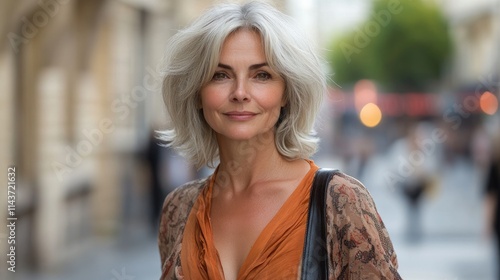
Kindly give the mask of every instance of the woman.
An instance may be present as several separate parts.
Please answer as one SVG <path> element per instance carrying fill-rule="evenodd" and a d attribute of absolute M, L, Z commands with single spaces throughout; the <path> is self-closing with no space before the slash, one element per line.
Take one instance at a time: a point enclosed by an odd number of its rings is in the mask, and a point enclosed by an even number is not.
<path fill-rule="evenodd" d="M 214 166 L 219 162 L 214 174 L 206 179 L 188 183 L 171 193 L 165 200 L 160 224 L 159 243 L 162 266 L 162 279 L 298 279 L 303 251 L 310 190 L 314 175 L 319 168 L 308 158 L 315 152 L 318 140 L 311 134 L 315 117 L 321 103 L 326 86 L 320 63 L 308 43 L 286 16 L 266 4 L 252 2 L 244 5 L 226 4 L 217 6 L 207 12 L 191 25 L 174 36 L 168 45 L 163 89 L 164 100 L 171 119 L 171 129 L 162 133 L 162 138 L 197 166 Z M 328 187 L 327 209 L 330 279 L 381 279 L 398 279 L 396 256 L 386 230 L 366 189 L 357 180 L 343 174 L 333 178 Z"/>

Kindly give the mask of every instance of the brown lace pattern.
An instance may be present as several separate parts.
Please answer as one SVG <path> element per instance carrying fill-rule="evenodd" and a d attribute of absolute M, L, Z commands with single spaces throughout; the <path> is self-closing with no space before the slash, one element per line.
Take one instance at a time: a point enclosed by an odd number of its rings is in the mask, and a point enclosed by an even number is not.
<path fill-rule="evenodd" d="M 366 188 L 357 180 L 345 174 L 341 174 L 330 181 L 327 192 L 327 238 L 330 270 L 330 279 L 401 279 L 397 271 L 398 264 L 395 252 L 387 230 L 377 211 L 373 200 Z"/>

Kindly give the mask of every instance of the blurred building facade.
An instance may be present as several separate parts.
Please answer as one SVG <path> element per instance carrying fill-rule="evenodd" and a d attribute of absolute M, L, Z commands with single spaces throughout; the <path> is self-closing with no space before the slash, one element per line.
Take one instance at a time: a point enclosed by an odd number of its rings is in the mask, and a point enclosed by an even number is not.
<path fill-rule="evenodd" d="M 17 264 L 43 269 L 53 269 L 63 260 L 76 254 L 86 242 L 96 236 L 114 237 L 120 232 L 123 214 L 127 209 L 123 193 L 127 191 L 127 186 L 138 186 L 142 183 L 135 157 L 146 142 L 151 128 L 166 123 L 160 91 L 159 68 L 166 40 L 179 29 L 216 1 L 212 0 L 86 0 L 21 0 L 8 0 L 0 2 L 0 129 L 0 165 L 6 174 L 8 166 L 15 166 L 17 173 L 16 204 L 17 228 Z M 0 220 L 7 221 L 7 190 L 0 192 Z M 5 228 L 0 230 L 0 251 L 6 252 L 8 235 Z M 1 254 L 2 267 L 7 263 L 6 254 Z M 281 9 L 286 1 L 276 1 Z"/>
<path fill-rule="evenodd" d="M 449 21 L 452 37 L 454 40 L 454 51 L 453 60 L 450 66 L 451 84 L 455 87 L 461 87 L 475 85 L 479 82 L 485 87 L 492 87 L 491 83 L 500 82 L 500 0 L 479 0 L 475 1 L 461 0 L 457 1 L 445 0 L 436 0 L 442 7 Z"/>
<path fill-rule="evenodd" d="M 142 131 L 149 127 L 148 123 L 153 114 L 148 114 L 146 108 L 157 99 L 154 62 L 158 57 L 163 40 L 169 36 L 180 19 L 171 17 L 178 8 L 172 2 L 114 1 L 2 1 L 2 10 L 7 20 L 2 22 L 1 62 L 3 87 L 1 97 L 3 126 L 7 137 L 2 143 L 2 167 L 12 164 L 17 167 L 17 215 L 19 219 L 17 230 L 17 252 L 19 264 L 50 268 L 71 255 L 94 234 L 111 235 L 118 231 L 122 206 L 121 181 L 124 170 L 134 168 L 132 160 L 134 151 L 140 146 Z M 2 217 L 6 213 L 2 207 Z"/>

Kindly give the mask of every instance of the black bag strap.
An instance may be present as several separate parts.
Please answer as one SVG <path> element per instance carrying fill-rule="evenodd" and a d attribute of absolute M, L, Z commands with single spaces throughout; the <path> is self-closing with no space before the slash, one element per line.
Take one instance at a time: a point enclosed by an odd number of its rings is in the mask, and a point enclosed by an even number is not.
<path fill-rule="evenodd" d="M 326 239 L 326 193 L 327 187 L 334 175 L 339 173 L 339 170 L 324 169 L 320 169 L 316 172 L 311 189 L 308 212 L 308 216 L 302 261 L 301 280 L 328 280 L 328 257 Z"/>

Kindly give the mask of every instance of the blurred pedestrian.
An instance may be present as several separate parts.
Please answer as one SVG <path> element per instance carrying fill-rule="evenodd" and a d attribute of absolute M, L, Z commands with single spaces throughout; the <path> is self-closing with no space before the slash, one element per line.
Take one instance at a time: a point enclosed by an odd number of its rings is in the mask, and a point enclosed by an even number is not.
<path fill-rule="evenodd" d="M 431 188 L 435 180 L 438 167 L 440 148 L 436 142 L 431 140 L 432 124 L 424 122 L 412 122 L 408 127 L 408 131 L 406 137 L 400 139 L 394 143 L 390 149 L 390 162 L 394 165 L 390 168 L 396 179 L 394 180 L 394 187 L 401 191 L 407 203 L 408 209 L 406 232 L 406 237 L 409 242 L 419 242 L 423 235 L 421 216 L 421 206 L 424 196 Z"/>
<path fill-rule="evenodd" d="M 397 261 L 391 241 L 370 195 L 363 185 L 353 178 L 339 172 L 322 186 L 326 191 L 323 201 L 327 204 L 322 211 L 310 213 L 325 213 L 325 218 L 316 217 L 329 226 L 325 229 L 326 240 L 319 244 L 328 251 L 323 255 L 311 255 L 303 262 L 310 192 L 318 167 L 310 158 L 317 148 L 318 140 L 312 132 L 316 116 L 326 91 L 326 79 L 319 60 L 310 44 L 289 18 L 271 6 L 260 2 L 252 2 L 245 4 L 221 4 L 209 10 L 190 26 L 174 35 L 168 46 L 163 84 L 163 95 L 172 127 L 162 133 L 162 138 L 197 166 L 218 165 L 213 174 L 206 179 L 190 182 L 168 194 L 163 207 L 159 236 L 159 245 L 162 267 L 162 279 L 298 279 L 301 272 L 298 267 L 307 268 L 313 259 L 323 258 L 331 279 L 401 279 L 397 271 Z"/>
<path fill-rule="evenodd" d="M 161 209 L 163 201 L 165 198 L 166 194 L 163 190 L 163 186 L 161 178 L 163 162 L 162 161 L 164 151 L 165 152 L 166 148 L 159 145 L 158 140 L 155 135 L 154 130 L 151 130 L 149 136 L 147 146 L 145 152 L 145 159 L 148 165 L 148 170 L 150 186 L 149 193 L 150 219 L 153 232 L 157 232 L 159 225 L 159 213 Z"/>
<path fill-rule="evenodd" d="M 497 279 L 500 279 L 500 134 L 497 132 L 496 138 L 493 142 L 492 158 L 488 169 L 485 186 L 486 190 L 485 206 L 486 210 L 486 223 L 488 228 L 488 232 L 495 236 L 497 260 Z"/>

